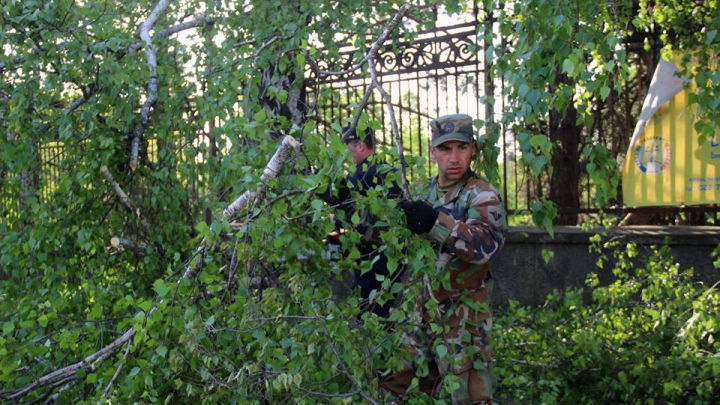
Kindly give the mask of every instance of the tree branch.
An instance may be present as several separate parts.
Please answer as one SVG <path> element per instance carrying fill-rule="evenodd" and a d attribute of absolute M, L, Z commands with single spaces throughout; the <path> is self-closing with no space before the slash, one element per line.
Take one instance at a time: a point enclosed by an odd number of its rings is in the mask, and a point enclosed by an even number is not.
<path fill-rule="evenodd" d="M 119 365 L 111 379 L 106 387 L 102 393 L 102 397 L 106 397 L 111 387 L 115 381 L 118 377 L 123 367 L 129 356 L 132 343 L 132 339 L 127 342 L 125 353 L 123 357 L 123 362 L 119 364 Z"/>
<path fill-rule="evenodd" d="M 117 248 L 121 248 L 133 250 L 143 253 L 149 248 L 156 250 L 152 246 L 141 243 L 137 243 L 130 240 L 121 238 L 116 236 L 112 237 L 110 242 L 112 247 Z"/>
<path fill-rule="evenodd" d="M 116 181 L 106 166 L 102 166 L 100 170 L 106 178 L 111 184 L 115 192 L 121 201 L 129 211 L 139 218 L 141 222 L 146 228 L 149 226 L 146 220 L 142 216 L 139 209 L 133 202 Z"/>
<path fill-rule="evenodd" d="M 263 186 L 270 180 L 276 177 L 289 156 L 291 151 L 298 147 L 301 144 L 291 136 L 287 134 L 283 139 L 280 145 L 268 163 L 261 177 L 261 182 Z M 230 219 L 235 213 L 244 208 L 260 194 L 264 194 L 260 191 L 252 192 L 254 191 L 247 190 L 224 210 L 223 213 L 225 219 Z"/>
<path fill-rule="evenodd" d="M 374 86 L 381 94 L 385 102 L 386 109 L 391 121 L 392 132 L 394 137 L 398 153 L 398 157 L 400 161 L 400 168 L 403 186 L 403 190 L 407 199 L 411 198 L 406 172 L 407 164 L 404 157 L 404 153 L 401 134 L 400 136 L 397 122 L 392 104 L 392 101 L 389 95 L 380 84 L 376 73 L 374 55 L 369 60 L 368 66 L 371 74 L 371 79 Z"/>
<path fill-rule="evenodd" d="M 105 347 L 76 363 L 49 373 L 22 388 L 7 395 L 0 394 L 0 397 L 10 400 L 16 400 L 30 392 L 49 385 L 53 387 L 60 385 L 75 378 L 78 370 L 83 369 L 93 372 L 97 370 L 99 364 L 116 352 L 124 343 L 130 345 L 135 334 L 135 327 L 130 327 L 123 335 Z M 203 263 L 206 251 L 205 247 L 201 244 L 193 258 L 198 254 L 202 256 L 192 265 L 189 264 L 183 276 L 178 280 L 178 284 L 184 279 L 194 276 Z M 147 312 L 148 316 L 154 312 L 158 307 L 154 306 Z M 125 352 L 127 357 L 129 354 L 129 345 Z M 117 370 L 115 374 L 120 374 Z"/>
<path fill-rule="evenodd" d="M 316 69 L 316 73 L 319 75 L 342 75 L 350 73 L 360 69 L 364 63 L 366 63 L 370 58 L 375 56 L 390 34 L 397 26 L 407 12 L 407 5 L 402 5 L 389 24 L 377 40 L 373 44 L 367 54 L 354 66 L 343 71 L 326 71 L 320 70 L 316 64 L 312 64 Z M 309 57 L 309 54 L 305 55 Z"/>
<path fill-rule="evenodd" d="M 87 92 L 83 91 L 83 95 L 77 99 L 72 102 L 70 106 L 63 111 L 63 114 L 67 115 L 72 113 L 78 108 L 89 100 L 94 94 L 96 90 L 96 85 L 91 85 L 87 91 Z"/>
<path fill-rule="evenodd" d="M 196 18 L 196 19 L 175 25 L 171 27 L 166 28 L 155 35 L 155 37 L 163 38 L 168 37 L 175 34 L 188 29 L 200 27 L 208 25 L 213 24 L 217 21 L 217 19 L 205 16 L 200 16 Z M 139 42 L 134 44 L 127 48 L 128 53 L 133 53 L 139 50 L 143 47 L 143 43 Z"/>
<path fill-rule="evenodd" d="M 129 164 L 132 170 L 136 170 L 138 163 L 138 155 L 140 138 L 143 134 L 145 130 L 149 116 L 150 109 L 154 104 L 157 99 L 158 86 L 157 65 L 157 59 L 150 32 L 160 16 L 168 7 L 170 0 L 159 0 L 155 8 L 147 19 L 141 26 L 139 32 L 141 38 L 147 47 L 146 52 L 147 61 L 150 72 L 148 86 L 148 92 L 146 100 L 141 108 L 140 121 L 136 124 L 131 145 L 131 151 Z"/>
<path fill-rule="evenodd" d="M 97 352 L 74 364 L 52 372 L 40 378 L 7 396 L 5 398 L 9 400 L 15 400 L 34 390 L 47 385 L 57 385 L 65 382 L 75 377 L 78 370 L 83 369 L 93 372 L 97 369 L 97 366 L 114 353 L 118 348 L 132 339 L 136 331 L 132 327 L 120 337 L 107 346 Z"/>

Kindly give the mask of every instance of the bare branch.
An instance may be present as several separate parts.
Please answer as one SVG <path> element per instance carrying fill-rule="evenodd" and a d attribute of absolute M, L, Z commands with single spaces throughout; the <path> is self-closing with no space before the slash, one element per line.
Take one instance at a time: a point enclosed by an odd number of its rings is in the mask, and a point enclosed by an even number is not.
<path fill-rule="evenodd" d="M 380 93 L 384 99 L 387 112 L 391 120 L 392 131 L 397 149 L 400 162 L 400 167 L 404 193 L 406 198 L 410 198 L 409 184 L 407 179 L 406 172 L 407 163 L 405 161 L 401 135 L 400 135 L 397 122 L 392 104 L 392 101 L 389 95 L 380 84 L 377 75 L 375 68 L 374 56 L 369 59 L 368 65 L 371 75 L 373 85 Z"/>
<path fill-rule="evenodd" d="M 129 211 L 139 218 L 144 227 L 148 227 L 148 223 L 142 216 L 139 209 L 133 202 L 116 181 L 106 166 L 102 166 L 100 170 L 106 178 L 111 184 L 115 192 L 121 201 Z"/>
<path fill-rule="evenodd" d="M 111 387 L 115 381 L 118 377 L 123 367 L 129 356 L 132 343 L 132 339 L 127 342 L 125 353 L 123 357 L 123 362 L 120 363 L 114 374 L 105 389 L 103 390 L 102 397 L 106 397 Z"/>

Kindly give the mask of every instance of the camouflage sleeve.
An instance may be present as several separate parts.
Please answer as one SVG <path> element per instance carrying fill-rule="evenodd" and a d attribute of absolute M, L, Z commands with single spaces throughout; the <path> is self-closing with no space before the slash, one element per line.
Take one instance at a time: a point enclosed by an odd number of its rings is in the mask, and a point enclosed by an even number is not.
<path fill-rule="evenodd" d="M 435 224 L 429 233 L 429 239 L 441 243 L 451 252 L 459 258 L 464 261 L 476 264 L 483 264 L 489 261 L 493 255 L 500 251 L 504 244 L 504 236 L 507 229 L 506 220 L 506 213 L 501 203 L 500 197 L 495 190 L 475 187 L 469 191 L 467 202 L 466 212 L 461 213 L 462 219 L 457 219 L 441 211 Z"/>

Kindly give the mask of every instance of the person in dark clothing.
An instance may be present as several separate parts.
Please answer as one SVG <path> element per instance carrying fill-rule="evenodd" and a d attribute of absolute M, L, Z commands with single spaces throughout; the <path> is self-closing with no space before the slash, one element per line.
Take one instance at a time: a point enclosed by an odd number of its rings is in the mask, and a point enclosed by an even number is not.
<path fill-rule="evenodd" d="M 326 203 L 344 211 L 348 219 L 357 208 L 351 195 L 352 189 L 361 197 L 366 197 L 368 190 L 373 189 L 378 186 L 385 186 L 386 173 L 395 170 L 387 163 L 376 159 L 374 135 L 372 129 L 368 128 L 364 131 L 364 137 L 359 137 L 356 130 L 344 127 L 342 141 L 347 147 L 351 154 L 356 165 L 356 169 L 354 173 L 345 178 L 338 188 L 336 196 L 330 189 L 320 196 Z M 362 235 L 362 240 L 357 247 L 361 255 L 358 264 L 365 261 L 373 263 L 371 269 L 364 274 L 359 270 L 355 270 L 354 275 L 353 288 L 360 288 L 361 302 L 361 308 L 365 311 L 370 311 L 382 317 L 388 317 L 390 308 L 395 300 L 390 300 L 381 305 L 368 299 L 373 290 L 381 290 L 382 282 L 377 280 L 377 275 L 388 276 L 387 257 L 378 250 L 382 245 L 379 236 L 379 232 L 373 227 L 378 219 L 368 213 L 361 213 L 361 223 L 354 228 Z M 387 186 L 387 198 L 402 198 L 402 190 L 395 181 Z M 401 268 L 392 277 L 400 276 Z"/>

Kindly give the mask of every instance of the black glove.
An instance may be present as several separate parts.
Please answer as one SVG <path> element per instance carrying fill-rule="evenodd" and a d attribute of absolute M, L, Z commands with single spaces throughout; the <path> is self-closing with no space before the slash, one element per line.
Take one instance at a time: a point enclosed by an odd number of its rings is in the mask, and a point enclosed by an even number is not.
<path fill-rule="evenodd" d="M 439 212 L 429 205 L 421 201 L 404 201 L 400 204 L 400 208 L 404 211 L 407 221 L 407 228 L 412 232 L 416 234 L 424 234 L 430 231 L 438 218 Z"/>

